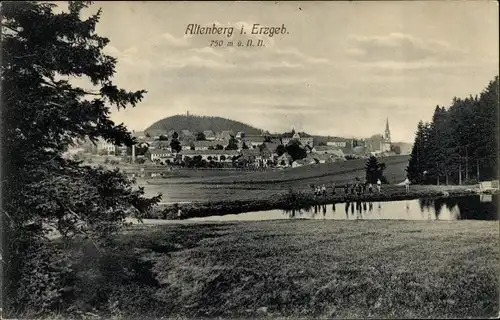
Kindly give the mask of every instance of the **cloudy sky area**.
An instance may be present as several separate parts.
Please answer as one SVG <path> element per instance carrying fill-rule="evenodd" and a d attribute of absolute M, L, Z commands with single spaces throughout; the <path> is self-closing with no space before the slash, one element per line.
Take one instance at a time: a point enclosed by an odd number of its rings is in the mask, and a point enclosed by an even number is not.
<path fill-rule="evenodd" d="M 412 142 L 417 123 L 420 119 L 429 121 L 436 104 L 448 106 L 453 97 L 479 93 L 497 73 L 499 60 L 498 7 L 495 1 L 418 2 L 314 2 L 262 3 L 210 2 L 206 3 L 158 2 L 97 2 L 92 7 L 92 11 L 102 8 L 104 13 L 96 31 L 112 40 L 105 50 L 118 59 L 116 83 L 127 89 L 145 89 L 149 91 L 142 103 L 135 108 L 113 112 L 112 118 L 119 123 L 123 122 L 132 130 L 142 130 L 161 118 L 181 113 L 227 117 L 273 132 L 294 129 L 313 134 L 362 137 L 383 132 L 386 116 L 390 121 L 393 140 Z M 239 41 L 250 37 L 238 35 L 241 25 L 250 26 L 255 23 L 270 26 L 285 25 L 289 34 L 262 37 L 266 48 L 209 48 L 210 40 Z M 185 36 L 186 26 L 191 24 L 235 26 L 235 33 L 231 39 L 224 36 L 205 35 Z"/>

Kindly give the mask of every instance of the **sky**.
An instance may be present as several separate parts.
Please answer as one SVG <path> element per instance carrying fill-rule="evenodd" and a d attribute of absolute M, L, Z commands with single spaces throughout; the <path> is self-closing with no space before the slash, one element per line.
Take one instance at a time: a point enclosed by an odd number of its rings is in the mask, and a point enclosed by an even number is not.
<path fill-rule="evenodd" d="M 454 96 L 463 97 L 480 93 L 498 72 L 499 59 L 498 6 L 497 1 L 343 2 L 95 2 L 86 13 L 95 12 L 102 7 L 102 15 L 96 32 L 111 39 L 105 51 L 118 59 L 114 83 L 128 90 L 146 89 L 148 93 L 138 106 L 119 111 L 113 110 L 111 117 L 116 123 L 124 123 L 131 130 L 143 130 L 156 121 L 172 115 L 188 113 L 198 115 L 227 117 L 271 132 L 302 131 L 312 134 L 351 137 L 365 137 L 383 133 L 388 117 L 393 141 L 413 142 L 418 120 L 430 121 L 435 105 L 449 106 Z M 229 38 L 225 35 L 185 35 L 188 24 L 214 25 L 234 28 L 234 34 Z M 286 27 L 286 33 L 272 36 L 250 34 L 253 24 L 272 27 Z M 242 40 L 245 45 L 247 39 L 262 40 L 266 47 L 227 47 L 227 42 Z M 211 40 L 224 40 L 223 47 L 210 47 Z M 239 35 L 242 25 L 247 35 Z"/>

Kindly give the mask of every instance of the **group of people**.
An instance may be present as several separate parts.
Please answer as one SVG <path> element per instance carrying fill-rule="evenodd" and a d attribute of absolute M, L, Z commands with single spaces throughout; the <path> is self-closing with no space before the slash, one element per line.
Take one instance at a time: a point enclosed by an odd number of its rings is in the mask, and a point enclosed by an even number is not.
<path fill-rule="evenodd" d="M 367 192 L 371 194 L 374 192 L 374 188 L 372 184 L 368 182 L 363 183 L 357 179 L 355 183 L 350 186 L 347 182 L 344 186 L 344 194 L 347 195 L 358 195 L 358 196 Z M 320 195 L 327 196 L 327 188 L 325 184 L 323 184 L 320 186 L 311 185 L 312 190 L 313 189 L 316 196 L 322 196 Z M 381 191 L 381 184 L 382 184 L 380 179 L 378 179 L 376 185 L 378 193 L 382 192 Z M 336 193 L 336 186 L 334 181 L 332 184 L 332 194 L 335 195 Z"/>
<path fill-rule="evenodd" d="M 370 194 L 374 193 L 374 189 L 373 184 L 367 181 L 366 180 L 363 184 L 358 178 L 355 183 L 351 185 L 347 184 L 344 187 L 344 193 L 347 195 L 351 194 L 352 195 L 357 195 L 359 196 L 367 192 Z M 378 193 L 382 192 L 381 191 L 381 184 L 382 184 L 380 179 L 377 179 L 376 186 Z"/>
<path fill-rule="evenodd" d="M 346 183 L 344 186 L 344 195 L 355 195 L 359 196 L 366 193 L 371 194 L 375 192 L 373 184 L 367 181 L 363 182 L 357 177 L 356 180 L 353 184 Z M 320 186 L 311 185 L 312 190 L 313 189 L 316 196 L 327 196 L 327 188 L 325 184 L 323 184 Z M 376 189 L 379 194 L 381 191 L 381 187 L 382 183 L 380 179 L 377 179 L 376 185 Z M 406 192 L 409 192 L 409 188 L 410 182 L 408 178 L 404 182 Z M 335 195 L 336 193 L 336 186 L 334 181 L 332 184 L 332 194 Z"/>

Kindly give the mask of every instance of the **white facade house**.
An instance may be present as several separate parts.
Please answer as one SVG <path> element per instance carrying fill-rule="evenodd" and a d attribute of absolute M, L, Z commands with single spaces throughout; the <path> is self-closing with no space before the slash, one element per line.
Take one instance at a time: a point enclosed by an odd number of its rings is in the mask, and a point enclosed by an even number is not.
<path fill-rule="evenodd" d="M 299 137 L 301 136 L 297 133 L 296 133 L 291 137 L 286 137 L 282 138 L 282 142 L 285 146 L 292 140 L 297 140 L 304 146 L 308 146 L 312 147 L 314 146 L 313 139 L 312 137 Z"/>
<path fill-rule="evenodd" d="M 326 143 L 327 145 L 328 146 L 342 148 L 348 147 L 347 146 L 347 142 L 345 141 L 329 141 Z"/>
<path fill-rule="evenodd" d="M 105 139 L 99 139 L 99 141 L 97 143 L 97 151 L 98 153 L 104 150 L 105 151 L 108 153 L 115 152 L 115 146 L 114 144 L 104 140 Z"/>

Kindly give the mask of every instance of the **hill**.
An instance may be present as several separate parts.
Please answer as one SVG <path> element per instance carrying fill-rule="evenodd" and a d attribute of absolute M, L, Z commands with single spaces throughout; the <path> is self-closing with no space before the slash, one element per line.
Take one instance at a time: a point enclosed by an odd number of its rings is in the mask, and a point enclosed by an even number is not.
<path fill-rule="evenodd" d="M 238 121 L 236 121 L 220 117 L 183 115 L 176 115 L 162 119 L 152 124 L 145 132 L 152 131 L 168 131 L 173 130 L 178 131 L 186 129 L 192 132 L 201 132 L 207 130 L 212 130 L 215 132 L 219 132 L 228 130 L 232 130 L 235 134 L 240 131 L 241 131 L 248 135 L 256 135 L 260 134 L 264 131 Z"/>

